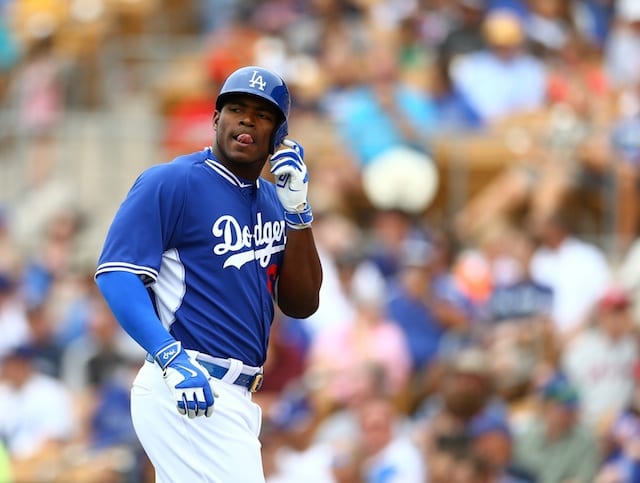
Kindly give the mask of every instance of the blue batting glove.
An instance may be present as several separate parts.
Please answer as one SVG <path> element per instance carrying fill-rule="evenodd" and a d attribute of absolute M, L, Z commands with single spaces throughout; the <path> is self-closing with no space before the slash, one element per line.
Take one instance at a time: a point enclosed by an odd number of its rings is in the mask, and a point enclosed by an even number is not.
<path fill-rule="evenodd" d="M 309 177 L 307 168 L 303 160 L 304 156 L 304 150 L 302 146 L 293 140 L 285 139 L 283 143 L 287 148 L 276 151 L 270 159 L 270 172 L 274 175 L 276 188 L 278 197 L 285 210 L 285 221 L 290 228 L 297 229 L 308 228 L 313 220 L 311 208 L 307 201 L 308 185 Z"/>
<path fill-rule="evenodd" d="M 191 359 L 187 353 L 183 350 L 180 342 L 176 341 L 157 351 L 154 358 L 163 370 L 164 381 L 173 392 L 178 412 L 191 418 L 202 416 L 210 417 L 214 408 L 214 396 L 209 381 L 211 377 L 208 373 L 195 359 Z"/>

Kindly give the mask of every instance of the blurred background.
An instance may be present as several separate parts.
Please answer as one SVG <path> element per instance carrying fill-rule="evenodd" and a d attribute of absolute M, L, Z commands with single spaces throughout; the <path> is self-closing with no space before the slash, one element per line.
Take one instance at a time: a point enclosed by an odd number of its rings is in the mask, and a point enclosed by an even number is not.
<path fill-rule="evenodd" d="M 263 409 L 263 461 L 267 482 L 640 482 L 640 396 L 638 354 L 640 299 L 639 175 L 640 165 L 640 0 L 0 0 L 0 482 L 153 482 L 153 472 L 135 438 L 128 413 L 130 383 L 145 355 L 119 328 L 94 286 L 93 275 L 106 229 L 131 184 L 143 169 L 212 144 L 211 120 L 218 89 L 227 75 L 240 66 L 257 63 L 283 75 L 293 93 L 289 135 L 305 146 L 316 237 L 325 272 L 319 311 L 309 319 L 295 320 L 275 314 L 264 389 L 254 397 Z"/>

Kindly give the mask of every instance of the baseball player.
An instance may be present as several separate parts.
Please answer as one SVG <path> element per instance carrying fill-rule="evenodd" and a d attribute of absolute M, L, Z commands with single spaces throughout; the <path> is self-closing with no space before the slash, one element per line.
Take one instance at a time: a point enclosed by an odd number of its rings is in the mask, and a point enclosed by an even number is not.
<path fill-rule="evenodd" d="M 196 482 L 247 483 L 264 481 L 259 438 L 261 411 L 251 395 L 260 388 L 275 303 L 285 314 L 299 318 L 310 316 L 318 307 L 322 272 L 311 229 L 313 215 L 307 200 L 308 176 L 301 145 L 287 139 L 290 94 L 284 81 L 271 71 L 253 65 L 236 70 L 224 81 L 217 99 L 213 116 L 214 145 L 149 168 L 139 176 L 118 210 L 108 232 L 96 272 L 96 282 L 119 323 L 147 352 L 146 361 L 132 384 L 131 412 L 136 433 L 156 471 L 156 482 Z M 268 159 L 275 184 L 259 176 Z"/>

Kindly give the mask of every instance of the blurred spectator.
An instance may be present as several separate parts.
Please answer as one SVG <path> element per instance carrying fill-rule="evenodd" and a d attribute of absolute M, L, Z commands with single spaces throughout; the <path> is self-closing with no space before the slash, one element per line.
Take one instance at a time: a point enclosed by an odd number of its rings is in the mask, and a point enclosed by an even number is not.
<path fill-rule="evenodd" d="M 419 392 L 417 386 L 429 384 L 430 374 L 440 354 L 440 344 L 449 331 L 461 330 L 463 327 L 448 326 L 446 321 L 439 319 L 435 307 L 437 297 L 433 293 L 431 276 L 429 268 L 432 254 L 430 245 L 425 241 L 416 240 L 405 242 L 404 247 L 404 252 L 400 261 L 401 267 L 396 279 L 391 287 L 386 310 L 393 321 L 401 328 L 408 343 L 412 371 L 415 377 L 411 387 L 413 393 Z M 410 394 L 410 399 L 416 398 L 417 394 Z"/>
<path fill-rule="evenodd" d="M 492 123 L 517 113 L 538 110 L 543 106 L 545 94 L 545 66 L 524 48 L 525 36 L 522 22 L 515 14 L 505 10 L 491 10 L 483 21 L 483 30 L 488 48 L 461 56 L 451 66 L 451 75 L 454 85 L 468 100 L 484 121 Z"/>
<path fill-rule="evenodd" d="M 414 217 L 405 211 L 398 209 L 374 209 L 369 214 L 368 224 L 364 234 L 366 238 L 362 241 L 366 244 L 363 250 L 364 256 L 375 264 L 385 279 L 390 282 L 397 275 L 405 249 L 405 245 L 408 240 L 424 238 L 424 233 L 416 224 Z"/>
<path fill-rule="evenodd" d="M 586 40 L 595 46 L 601 49 L 608 37 L 611 23 L 614 12 L 616 0 L 580 0 L 573 3 L 573 13 L 574 23 L 581 36 Z"/>
<path fill-rule="evenodd" d="M 488 353 L 491 360 L 491 368 L 496 396 L 504 403 L 506 412 L 505 416 L 511 435 L 515 436 L 523 432 L 535 418 L 539 406 L 535 389 L 540 379 L 545 378 L 552 372 L 553 368 L 543 366 L 536 354 L 532 353 L 530 348 L 520 345 L 510 345 L 508 346 L 495 346 L 489 349 Z"/>
<path fill-rule="evenodd" d="M 458 24 L 459 20 L 451 7 L 451 2 L 442 0 L 423 0 L 419 2 L 419 7 L 416 15 L 418 19 L 421 38 L 426 45 L 431 45 L 436 46 L 442 43 L 450 31 L 454 29 Z"/>
<path fill-rule="evenodd" d="M 363 175 L 363 185 L 368 198 L 377 208 L 392 209 L 402 209 L 412 212 L 424 210 L 434 196 L 438 175 L 433 162 L 427 153 L 429 136 L 436 125 L 434 105 L 425 92 L 409 85 L 399 77 L 399 66 L 395 46 L 386 38 L 372 44 L 364 57 L 362 70 L 351 86 L 330 91 L 322 100 L 322 107 L 334 123 L 339 140 L 351 152 Z"/>
<path fill-rule="evenodd" d="M 504 483 L 528 483 L 534 481 L 532 477 L 528 472 L 517 467 L 513 463 L 513 435 L 510 426 L 510 421 L 501 414 L 496 415 L 488 413 L 477 418 L 472 422 L 469 433 L 470 454 L 483 468 L 487 475 L 488 481 L 494 481 Z"/>
<path fill-rule="evenodd" d="M 275 453 L 269 456 L 274 459 L 267 464 L 270 471 L 266 479 L 267 483 L 296 483 L 302 481 L 316 481 L 320 483 L 334 483 L 332 469 L 334 454 L 330 444 L 313 442 L 313 435 L 319 420 L 319 416 L 305 388 L 300 385 L 291 385 L 282 394 L 278 401 L 271 406 L 266 418 L 267 431 L 277 431 L 279 442 Z"/>
<path fill-rule="evenodd" d="M 640 91 L 637 84 L 635 88 L 618 92 L 607 103 L 606 109 L 600 108 L 600 113 L 592 116 L 592 126 L 585 132 L 584 137 L 576 147 L 577 170 L 574 182 L 585 194 L 594 193 L 600 197 L 599 210 L 604 214 L 606 227 L 612 234 L 612 253 L 616 258 L 627 251 L 637 232 L 640 214 L 634 201 L 638 195 L 640 145 L 637 133 L 640 122 Z M 598 105 L 598 100 L 590 103 Z"/>
<path fill-rule="evenodd" d="M 455 225 L 459 235 L 466 240 L 472 240 L 496 219 L 507 218 L 516 219 L 526 212 L 533 217 L 544 217 L 568 205 L 582 219 L 597 224 L 601 221 L 593 216 L 601 213 L 612 218 L 606 222 L 616 226 L 616 237 L 624 238 L 634 220 L 635 204 L 628 201 L 636 194 L 633 171 L 617 162 L 618 156 L 611 146 L 609 119 L 613 112 L 613 92 L 602 66 L 600 54 L 573 33 L 558 51 L 549 52 L 546 61 L 545 94 L 546 106 L 535 114 L 522 116 L 514 127 L 509 125 L 510 133 L 515 141 L 505 167 L 469 200 L 456 217 Z"/>
<path fill-rule="evenodd" d="M 483 124 L 480 115 L 470 103 L 466 96 L 458 87 L 453 84 L 451 77 L 451 65 L 459 56 L 484 49 L 485 45 L 482 27 L 486 9 L 486 0 L 456 0 L 454 7 L 455 17 L 458 21 L 448 32 L 443 40 L 437 47 L 437 52 L 430 68 L 430 79 L 428 90 L 433 99 L 437 114 L 437 134 L 462 131 L 478 128 Z"/>
<path fill-rule="evenodd" d="M 242 12 L 242 2 L 235 0 L 197 0 L 201 32 L 205 35 L 209 33 L 214 33 L 228 25 L 235 23 L 240 16 L 246 12 Z"/>
<path fill-rule="evenodd" d="M 550 287 L 553 292 L 553 301 L 551 309 L 551 318 L 557 335 L 566 340 L 581 330 L 588 322 L 588 316 L 610 283 L 612 276 L 611 269 L 603 251 L 597 246 L 585 241 L 575 234 L 565 214 L 555 213 L 543 219 L 533 220 L 531 227 L 533 237 L 540 242 L 531 259 L 530 268 L 532 279 L 536 282 Z"/>
<path fill-rule="evenodd" d="M 605 292 L 594 309 L 593 326 L 588 328 L 568 344 L 563 353 L 563 367 L 567 375 L 575 385 L 580 394 L 580 410 L 583 421 L 595 431 L 602 430 L 611 419 L 630 404 L 636 380 L 634 371 L 639 361 L 637 331 L 633 327 L 629 309 L 630 300 L 625 290 L 617 286 L 611 286 Z"/>
<path fill-rule="evenodd" d="M 605 70 L 602 61 L 602 55 L 594 46 L 590 44 L 574 30 L 569 30 L 564 34 L 566 38 L 563 42 L 549 51 L 545 60 L 547 67 L 547 100 L 552 105 L 562 104 L 569 107 L 574 114 L 583 118 L 588 121 L 592 120 L 595 115 L 600 115 L 597 109 L 602 110 L 603 106 L 610 101 L 612 94 L 610 79 Z"/>
<path fill-rule="evenodd" d="M 439 57 L 434 63 L 430 70 L 430 74 L 428 91 L 432 98 L 436 112 L 437 126 L 435 133 L 436 137 L 451 133 L 470 132 L 484 127 L 483 119 L 464 93 L 452 82 L 450 64 L 446 58 Z"/>
<path fill-rule="evenodd" d="M 101 297 L 94 293 L 89 302 L 90 310 L 87 331 L 64 348 L 60 378 L 74 393 L 77 402 L 76 407 L 82 416 L 82 441 L 87 447 L 85 457 L 88 461 L 88 466 L 99 467 L 107 472 L 114 472 L 123 477 L 137 475 L 138 463 L 131 458 L 140 450 L 130 417 L 130 383 L 144 357 L 144 353 L 139 353 L 137 358 L 131 354 L 121 328 L 117 323 L 105 302 Z M 85 472 L 89 469 L 80 467 L 76 471 Z M 91 478 L 82 472 L 79 478 Z M 128 458 L 120 453 L 130 454 Z"/>
<path fill-rule="evenodd" d="M 63 348 L 59 346 L 55 337 L 55 322 L 49 303 L 43 302 L 42 304 L 29 306 L 27 310 L 27 318 L 29 329 L 29 340 L 28 342 L 35 354 L 32 358 L 33 363 L 39 372 L 50 376 L 57 379 L 60 377 L 61 360 L 63 353 Z"/>
<path fill-rule="evenodd" d="M 488 418 L 494 421 L 502 420 L 506 425 L 506 416 L 500 402 L 493 398 L 493 381 L 486 352 L 476 346 L 462 349 L 443 362 L 436 392 L 424 400 L 421 406 L 415 414 L 414 425 L 415 437 L 421 448 L 430 470 L 430 477 L 435 481 L 446 481 L 453 476 L 455 467 L 458 462 L 465 462 L 485 475 L 489 472 L 489 462 L 481 458 L 472 451 L 473 428 L 478 429 L 480 424 Z M 480 437 L 480 431 L 475 434 Z"/>
<path fill-rule="evenodd" d="M 289 318 L 277 311 L 273 320 L 267 357 L 263 367 L 264 381 L 259 393 L 253 395 L 265 412 L 268 407 L 277 400 L 285 389 L 304 375 L 306 366 L 306 361 L 309 343 L 309 337 L 298 320 Z"/>
<path fill-rule="evenodd" d="M 638 390 L 636 386 L 633 401 L 614 418 L 601 439 L 604 449 L 605 461 L 595 480 L 596 483 L 635 482 L 640 478 L 640 416 L 638 410 Z"/>
<path fill-rule="evenodd" d="M 59 381 L 38 371 L 34 364 L 34 357 L 38 354 L 32 347 L 25 345 L 16 348 L 4 357 L 2 364 L 2 381 L 0 385 L 0 433 L 7 446 L 11 460 L 16 481 L 40 481 L 54 477 L 61 470 L 65 445 L 75 437 L 77 420 L 73 396 Z"/>
<path fill-rule="evenodd" d="M 100 387 L 127 369 L 132 362 L 141 362 L 144 357 L 144 352 L 133 353 L 124 336 L 121 328 L 117 323 L 107 305 L 100 295 L 94 293 L 88 302 L 90 307 L 87 324 L 86 332 L 65 346 L 62 357 L 60 379 L 71 389 L 80 395 L 88 390 L 90 392 L 98 391 Z"/>
<path fill-rule="evenodd" d="M 445 325 L 452 327 L 459 327 L 468 332 L 475 320 L 476 315 L 473 300 L 466 294 L 459 282 L 456 271 L 456 264 L 460 251 L 452 234 L 445 229 L 430 226 L 427 230 L 427 238 L 431 253 L 429 257 L 429 269 L 434 297 L 434 303 L 433 307 L 438 318 L 445 321 Z"/>
<path fill-rule="evenodd" d="M 485 37 L 483 31 L 483 22 L 486 11 L 486 0 L 455 0 L 454 5 L 459 21 L 459 24 L 450 30 L 447 34 L 443 42 L 439 45 L 439 57 L 446 66 L 449 66 L 456 56 L 465 54 L 483 49 L 485 46 Z"/>
<path fill-rule="evenodd" d="M 320 292 L 320 305 L 317 311 L 311 316 L 300 322 L 307 337 L 307 345 L 319 334 L 330 328 L 343 326 L 353 318 L 354 309 L 353 304 L 349 297 L 349 283 L 353 270 L 360 261 L 363 241 L 361 231 L 354 221 L 343 215 L 336 213 L 329 213 L 318 216 L 314 224 L 314 232 L 318 251 L 323 268 L 323 282 Z"/>
<path fill-rule="evenodd" d="M 485 253 L 479 248 L 474 247 L 461 250 L 454 259 L 452 267 L 452 271 L 454 279 L 460 291 L 471 302 L 471 319 L 474 320 L 479 317 L 491 294 L 493 279 L 492 269 L 490 261 Z"/>
<path fill-rule="evenodd" d="M 482 348 L 471 346 L 462 349 L 440 361 L 437 382 L 437 392 L 427 396 L 413 414 L 420 430 L 425 432 L 418 437 L 425 437 L 425 449 L 429 449 L 435 443 L 440 429 L 448 433 L 466 433 L 467 425 L 487 408 L 493 394 L 493 384 L 486 352 Z"/>
<path fill-rule="evenodd" d="M 82 416 L 82 433 L 76 442 L 77 462 L 68 472 L 69 481 L 102 481 L 140 481 L 145 470 L 146 458 L 136 437 L 130 415 L 130 385 L 139 367 L 139 360 L 126 360 L 116 364 L 111 362 L 111 367 L 104 367 L 109 365 L 97 357 L 89 363 L 92 381 L 83 394 L 80 390 L 74 393 L 78 399 L 77 410 Z"/>
<path fill-rule="evenodd" d="M 553 299 L 553 292 L 551 288 L 531 279 L 530 262 L 536 246 L 524 231 L 510 225 L 502 226 L 498 222 L 491 232 L 486 233 L 481 245 L 489 260 L 492 273 L 492 286 L 490 295 L 481 311 L 481 322 L 475 331 L 495 357 L 500 357 L 501 353 L 508 354 L 510 350 L 524 351 L 536 359 L 536 364 L 554 364 L 557 354 L 555 343 L 555 333 L 551 318 Z"/>
<path fill-rule="evenodd" d="M 338 66 L 332 63 L 343 58 L 340 54 L 348 57 L 352 53 L 356 53 L 366 45 L 368 34 L 365 23 L 363 11 L 358 7 L 357 3 L 340 0 L 312 0 L 306 3 L 306 7 L 296 19 L 288 24 L 284 30 L 283 37 L 292 47 L 296 53 L 306 54 L 317 58 L 329 71 L 326 75 L 333 79 L 340 78 L 341 73 L 331 71 Z M 333 47 L 342 45 L 342 52 Z M 330 84 L 340 84 L 339 82 Z"/>
<path fill-rule="evenodd" d="M 366 400 L 359 412 L 359 418 L 361 434 L 360 441 L 363 451 L 363 482 L 368 483 L 388 482 L 393 483 L 421 483 L 426 480 L 428 460 L 423 459 L 419 449 L 406 433 L 401 432 L 401 417 L 396 411 L 391 401 L 384 397 L 380 397 Z"/>
<path fill-rule="evenodd" d="M 356 268 L 350 283 L 350 293 L 355 309 L 355 314 L 348 324 L 326 330 L 314 340 L 310 348 L 307 370 L 311 377 L 326 381 L 330 399 L 341 402 L 347 398 L 361 367 L 371 365 L 379 367 L 388 385 L 387 392 L 395 394 L 404 392 L 409 378 L 412 365 L 405 332 L 385 314 L 386 294 L 386 282 L 372 263 L 364 262 Z"/>
<path fill-rule="evenodd" d="M 24 287 L 27 303 L 31 305 L 39 305 L 49 299 L 57 314 L 60 306 L 67 302 L 64 297 L 67 282 L 76 282 L 72 276 L 80 239 L 80 235 L 83 225 L 83 216 L 73 208 L 65 207 L 47 217 L 43 221 L 41 236 L 36 238 L 36 243 L 30 249 L 24 264 Z M 75 298 L 76 294 L 71 292 L 70 297 Z"/>
<path fill-rule="evenodd" d="M 640 5 L 634 0 L 615 0 L 615 15 L 605 45 L 605 65 L 615 88 L 629 87 L 640 82 L 640 64 L 629 59 L 637 59 L 640 55 Z"/>
<path fill-rule="evenodd" d="M 533 474 L 537 483 L 554 483 L 573 480 L 577 483 L 591 483 L 601 462 L 601 456 L 596 435 L 589 429 L 579 423 L 579 397 L 576 389 L 563 375 L 555 375 L 542 388 L 542 405 L 536 418 L 526 430 L 516 436 L 515 455 L 516 465 Z"/>
<path fill-rule="evenodd" d="M 551 50 L 554 51 L 562 47 L 567 41 L 572 24 L 572 1 L 568 2 L 563 0 L 527 0 L 528 12 L 525 22 L 525 30 L 528 41 L 531 46 L 532 52 L 536 54 L 540 57 L 544 57 L 547 51 Z"/>
<path fill-rule="evenodd" d="M 397 30 L 398 46 L 398 66 L 401 78 L 409 85 L 412 85 L 420 89 L 427 89 L 429 78 L 428 72 L 430 64 L 434 55 L 433 48 L 423 41 L 421 34 L 419 16 L 417 12 L 413 12 L 411 15 L 403 19 L 400 23 Z"/>
<path fill-rule="evenodd" d="M 496 225 L 494 234 L 487 233 L 483 242 L 485 252 L 489 258 L 492 274 L 492 292 L 486 305 L 484 317 L 492 324 L 526 322 L 527 320 L 548 318 L 550 314 L 552 295 L 551 289 L 532 280 L 529 270 L 529 265 L 536 247 L 525 232 L 515 227 Z"/>
<path fill-rule="evenodd" d="M 27 318 L 27 310 L 18 281 L 14 275 L 6 272 L 0 271 L 0 332 L 3 336 L 0 340 L 0 358 L 16 347 L 28 342 L 30 335 L 30 331 Z"/>
<path fill-rule="evenodd" d="M 313 377 L 313 373 L 308 373 L 305 378 L 309 383 L 313 397 L 324 414 L 315 430 L 313 438 L 315 443 L 325 443 L 337 447 L 347 442 L 357 441 L 360 430 L 359 429 L 358 414 L 367 401 L 381 397 L 397 397 L 397 395 L 388 393 L 389 385 L 385 378 L 386 376 L 379 366 L 369 365 L 362 365 L 352 380 L 352 386 L 343 400 L 329 402 L 333 405 L 327 405 L 327 401 L 322 400 L 323 385 L 326 381 L 317 380 Z"/>
<path fill-rule="evenodd" d="M 59 125 L 65 107 L 64 72 L 66 67 L 63 59 L 56 50 L 56 35 L 52 32 L 34 39 L 28 48 L 23 61 L 19 66 L 12 81 L 14 86 L 10 87 L 16 97 L 19 118 L 18 122 L 22 133 L 26 134 L 26 149 L 25 166 L 28 171 L 30 186 L 37 187 L 42 185 L 51 178 L 55 161 L 54 134 Z"/>

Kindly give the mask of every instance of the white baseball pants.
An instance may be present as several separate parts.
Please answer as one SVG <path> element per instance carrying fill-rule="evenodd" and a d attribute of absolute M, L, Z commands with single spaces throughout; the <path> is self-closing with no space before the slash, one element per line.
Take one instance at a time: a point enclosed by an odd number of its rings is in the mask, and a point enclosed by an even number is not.
<path fill-rule="evenodd" d="M 163 380 L 161 369 L 156 364 L 146 361 L 136 376 L 131 389 L 131 414 L 136 433 L 155 470 L 157 483 L 207 482 L 212 483 L 245 483 L 264 482 L 259 434 L 261 425 L 261 408 L 252 401 L 251 394 L 246 388 L 211 378 L 212 388 L 216 394 L 213 416 L 207 418 L 203 416 L 191 419 L 178 413 L 173 395 Z"/>

